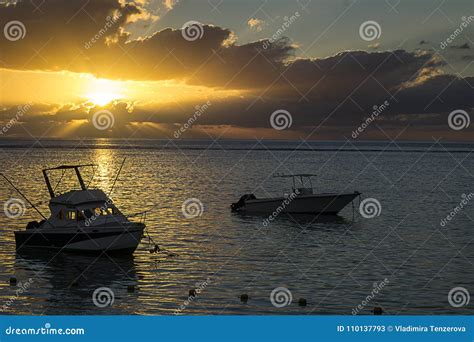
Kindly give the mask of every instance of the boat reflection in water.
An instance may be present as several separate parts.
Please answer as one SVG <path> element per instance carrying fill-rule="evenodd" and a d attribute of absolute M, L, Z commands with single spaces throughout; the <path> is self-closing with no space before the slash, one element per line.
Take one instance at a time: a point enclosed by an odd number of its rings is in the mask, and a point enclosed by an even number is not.
<path fill-rule="evenodd" d="M 26 293 L 34 293 L 29 300 L 19 301 L 15 305 L 15 313 L 22 312 L 32 314 L 58 314 L 57 307 L 62 305 L 67 297 L 67 305 L 64 309 L 70 314 L 125 314 L 131 312 L 130 307 L 136 307 L 140 304 L 138 300 L 138 292 L 133 291 L 139 280 L 136 271 L 135 261 L 133 255 L 110 258 L 63 253 L 58 254 L 52 251 L 31 251 L 17 252 L 15 260 L 15 267 L 19 281 L 32 283 Z M 19 307 L 32 301 L 33 313 L 29 307 Z"/>

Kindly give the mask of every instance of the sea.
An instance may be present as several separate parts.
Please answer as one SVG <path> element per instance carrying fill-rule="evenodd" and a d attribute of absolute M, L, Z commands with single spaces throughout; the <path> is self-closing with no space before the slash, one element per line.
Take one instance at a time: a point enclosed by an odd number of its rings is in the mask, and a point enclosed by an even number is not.
<path fill-rule="evenodd" d="M 474 178 L 473 144 L 437 141 L 418 142 L 215 140 L 113 140 L 103 139 L 69 140 L 45 139 L 33 140 L 0 140 L 1 171 L 44 215 L 49 216 L 49 195 L 41 172 L 44 168 L 73 164 L 96 164 L 83 170 L 83 176 L 89 188 L 99 188 L 109 193 L 116 206 L 126 215 L 146 211 L 146 235 L 133 255 L 127 257 L 91 256 L 36 251 L 25 255 L 15 251 L 14 230 L 24 230 L 29 221 L 42 218 L 3 178 L 0 188 L 0 309 L 3 314 L 42 315 L 372 315 L 376 311 L 394 315 L 447 315 L 472 314 L 474 306 Z M 289 195 L 292 190 L 291 180 L 274 175 L 312 173 L 314 192 L 360 192 L 361 196 L 335 216 L 278 214 L 269 221 L 267 216 L 231 212 L 230 205 L 244 194 L 254 194 L 257 198 Z M 71 171 L 52 173 L 52 184 L 58 194 L 78 187 Z M 163 253 L 150 253 L 153 244 L 148 237 L 162 249 Z M 13 216 L 10 206 L 17 205 Z"/>

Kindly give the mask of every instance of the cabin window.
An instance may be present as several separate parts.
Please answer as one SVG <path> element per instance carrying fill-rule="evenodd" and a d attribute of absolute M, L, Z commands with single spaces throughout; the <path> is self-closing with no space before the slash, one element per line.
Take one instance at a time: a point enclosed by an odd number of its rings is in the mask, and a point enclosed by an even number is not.
<path fill-rule="evenodd" d="M 84 212 L 85 217 L 87 218 L 91 218 L 93 215 L 93 213 L 91 209 L 85 209 Z"/>
<path fill-rule="evenodd" d="M 56 217 L 60 220 L 63 220 L 64 216 L 63 214 L 63 210 L 61 209 L 58 213 Z"/>
<path fill-rule="evenodd" d="M 108 215 L 113 215 L 113 209 L 109 207 L 105 209 L 107 210 L 106 211 L 105 214 Z"/>
<path fill-rule="evenodd" d="M 82 211 L 78 211 L 77 214 L 77 220 L 80 221 L 86 220 L 85 219 L 85 217 L 83 212 Z"/>
<path fill-rule="evenodd" d="M 70 220 L 75 220 L 76 218 L 76 211 L 67 211 L 67 219 Z"/>
<path fill-rule="evenodd" d="M 102 208 L 95 208 L 94 211 L 95 211 L 95 215 L 98 216 L 102 214 L 101 209 Z"/>

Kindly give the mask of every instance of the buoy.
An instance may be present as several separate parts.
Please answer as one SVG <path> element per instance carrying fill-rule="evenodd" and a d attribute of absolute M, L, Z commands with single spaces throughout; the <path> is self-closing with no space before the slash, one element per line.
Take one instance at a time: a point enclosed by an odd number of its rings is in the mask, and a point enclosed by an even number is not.
<path fill-rule="evenodd" d="M 17 283 L 17 279 L 14 277 L 12 277 L 9 279 L 10 285 L 16 285 Z"/>
<path fill-rule="evenodd" d="M 307 305 L 307 300 L 304 298 L 299 298 L 298 303 L 298 305 L 303 307 Z"/>
<path fill-rule="evenodd" d="M 241 294 L 240 299 L 240 301 L 244 303 L 248 302 L 249 298 L 248 294 Z"/>
<path fill-rule="evenodd" d="M 196 290 L 195 289 L 191 289 L 190 291 L 189 289 L 189 294 L 190 298 L 191 296 L 195 297 L 196 295 Z"/>
<path fill-rule="evenodd" d="M 127 290 L 127 292 L 131 293 L 135 291 L 135 286 L 133 285 L 128 285 Z"/>
<path fill-rule="evenodd" d="M 382 315 L 383 313 L 383 309 L 380 307 L 374 307 L 373 312 L 374 315 Z"/>

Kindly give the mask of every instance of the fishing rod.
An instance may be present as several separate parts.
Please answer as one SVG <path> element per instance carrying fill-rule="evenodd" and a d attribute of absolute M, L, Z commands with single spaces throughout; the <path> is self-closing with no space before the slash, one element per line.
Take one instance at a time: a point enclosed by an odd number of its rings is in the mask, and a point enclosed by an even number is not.
<path fill-rule="evenodd" d="M 110 193 L 111 194 L 113 190 L 117 180 L 120 174 L 126 160 L 126 158 L 124 158 L 120 167 L 116 176 L 107 196 L 110 197 Z"/>
<path fill-rule="evenodd" d="M 149 234 L 147 230 L 145 232 L 148 238 L 149 244 L 154 244 L 153 248 L 149 250 L 151 254 L 152 253 L 161 253 L 166 255 L 169 257 L 178 256 L 178 254 L 170 251 L 166 249 L 162 248 L 157 244 L 155 242 Z M 112 192 L 124 165 L 126 158 L 124 158 L 118 171 L 110 190 L 109 189 L 109 193 L 107 196 L 109 197 Z M 146 214 L 147 210 L 146 212 L 145 210 L 145 216 Z"/>
<path fill-rule="evenodd" d="M 32 202 L 16 187 L 3 173 L 0 173 L 1 176 L 17 191 L 28 203 L 43 219 L 47 220 L 47 219 Z"/>

